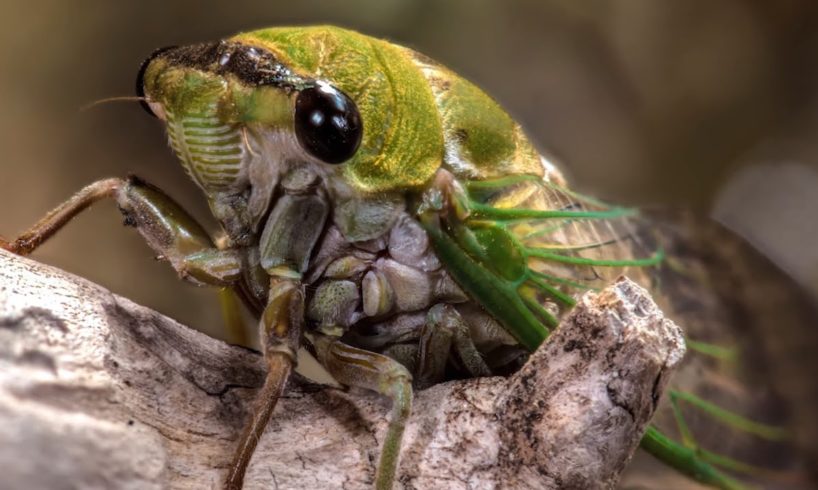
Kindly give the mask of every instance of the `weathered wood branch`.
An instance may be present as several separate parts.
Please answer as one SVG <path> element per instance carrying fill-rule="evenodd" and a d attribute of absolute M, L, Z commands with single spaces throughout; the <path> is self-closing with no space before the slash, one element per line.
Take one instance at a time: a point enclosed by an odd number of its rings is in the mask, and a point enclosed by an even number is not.
<path fill-rule="evenodd" d="M 37 262 L 0 252 L 0 473 L 5 488 L 218 488 L 253 395 L 263 376 L 259 354 L 214 340 L 89 282 Z M 585 295 L 575 310 L 520 372 L 509 378 L 489 378 L 446 383 L 418 393 L 404 443 L 398 488 L 612 488 L 638 443 L 671 370 L 685 351 L 680 329 L 662 316 L 645 291 L 624 278 L 601 293 Z M 292 383 L 258 447 L 247 476 L 246 488 L 369 488 L 388 412 L 387 401 L 363 391 L 344 391 L 297 380 Z"/>

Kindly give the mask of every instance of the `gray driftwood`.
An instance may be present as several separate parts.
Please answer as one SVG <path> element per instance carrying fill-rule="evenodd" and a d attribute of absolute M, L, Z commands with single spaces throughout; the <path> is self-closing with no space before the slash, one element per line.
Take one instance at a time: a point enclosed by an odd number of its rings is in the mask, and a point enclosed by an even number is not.
<path fill-rule="evenodd" d="M 48 266 L 0 252 L 0 487 L 7 489 L 52 488 L 218 488 L 254 392 L 263 377 L 259 354 L 214 340 L 87 281 Z M 599 294 L 588 293 L 523 370 L 510 378 L 488 378 L 442 384 L 417 394 L 405 440 L 397 488 L 611 488 L 634 451 L 671 371 L 685 350 L 680 329 L 664 318 L 645 291 L 624 278 Z M 388 410 L 387 401 L 363 391 L 348 392 L 295 380 L 279 406 L 258 447 L 247 477 L 246 488 L 369 488 Z"/>

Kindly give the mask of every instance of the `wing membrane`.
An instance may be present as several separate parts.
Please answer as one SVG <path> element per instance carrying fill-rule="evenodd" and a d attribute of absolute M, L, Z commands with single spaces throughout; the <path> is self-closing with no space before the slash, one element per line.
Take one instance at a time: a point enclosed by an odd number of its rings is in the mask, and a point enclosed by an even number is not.
<path fill-rule="evenodd" d="M 620 275 L 626 275 L 646 286 L 651 286 L 659 268 L 668 269 L 660 241 L 645 240 L 646 221 L 633 209 L 610 205 L 534 176 L 513 176 L 494 180 L 465 182 L 449 189 L 456 211 L 422 215 L 422 221 L 441 258 L 460 285 L 528 349 L 534 350 L 557 324 L 559 316 L 574 306 L 576 297 L 588 290 L 598 289 L 612 282 Z M 682 377 L 677 390 L 672 391 L 670 415 L 661 420 L 662 428 L 650 427 L 642 446 L 676 469 L 705 483 L 721 488 L 743 488 L 741 483 L 718 468 L 740 473 L 758 473 L 758 467 L 703 448 L 697 444 L 687 420 L 703 419 L 748 436 L 760 435 L 746 429 L 762 427 L 778 435 L 784 434 L 775 428 L 761 425 L 693 394 L 696 386 L 704 386 L 699 379 L 687 384 Z M 733 348 L 711 344 L 704 328 L 705 338 L 692 342 L 693 350 L 701 359 L 686 361 L 687 369 L 703 378 L 707 369 L 713 369 L 730 360 L 713 357 L 710 353 L 724 353 Z M 678 401 L 684 401 L 688 409 L 682 414 Z M 674 432 L 678 440 L 669 437 Z"/>

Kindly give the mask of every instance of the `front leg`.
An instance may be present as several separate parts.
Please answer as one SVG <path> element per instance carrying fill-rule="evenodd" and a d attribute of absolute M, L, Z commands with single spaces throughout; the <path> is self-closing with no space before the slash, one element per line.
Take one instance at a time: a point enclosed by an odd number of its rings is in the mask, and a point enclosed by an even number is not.
<path fill-rule="evenodd" d="M 234 250 L 217 248 L 204 228 L 179 205 L 159 189 L 135 177 L 125 179 L 115 178 L 101 180 L 88 185 L 49 213 L 16 239 L 10 242 L 0 239 L 0 247 L 21 255 L 28 255 L 56 233 L 74 217 L 98 201 L 109 198 L 114 200 L 125 217 L 125 224 L 135 227 L 158 256 L 168 261 L 182 278 L 197 285 L 229 286 L 238 278 L 241 268 L 241 258 Z"/>
<path fill-rule="evenodd" d="M 261 344 L 268 369 L 264 385 L 256 396 L 251 416 L 240 437 L 224 486 L 225 490 L 238 490 L 242 488 L 246 470 L 259 440 L 285 387 L 296 361 L 296 352 L 300 345 L 300 340 L 304 319 L 304 295 L 303 288 L 299 282 L 290 278 L 272 277 L 271 281 L 268 302 L 261 316 L 259 327 Z"/>

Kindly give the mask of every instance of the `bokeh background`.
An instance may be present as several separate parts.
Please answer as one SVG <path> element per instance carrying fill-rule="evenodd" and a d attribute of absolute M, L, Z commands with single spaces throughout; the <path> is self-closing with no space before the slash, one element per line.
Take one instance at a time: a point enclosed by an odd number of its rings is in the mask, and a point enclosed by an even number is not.
<path fill-rule="evenodd" d="M 741 0 L 503 1 L 471 0 L 235 1 L 218 3 L 197 1 L 1 0 L 0 19 L 0 235 L 14 236 L 80 187 L 96 179 L 133 172 L 165 189 L 207 222 L 208 211 L 197 189 L 187 180 L 168 148 L 161 126 L 135 103 L 106 104 L 83 112 L 80 107 L 104 97 L 133 94 L 134 79 L 141 60 L 158 47 L 215 39 L 240 31 L 272 25 L 334 23 L 405 44 L 434 57 L 486 89 L 520 120 L 538 146 L 561 162 L 578 189 L 627 204 L 683 206 L 711 212 L 754 243 L 818 297 L 818 97 L 818 2 L 807 0 L 748 1 Z M 179 283 L 168 266 L 156 262 L 137 234 L 120 226 L 121 219 L 113 204 L 100 204 L 77 220 L 34 255 L 219 337 L 222 322 L 213 293 Z"/>

